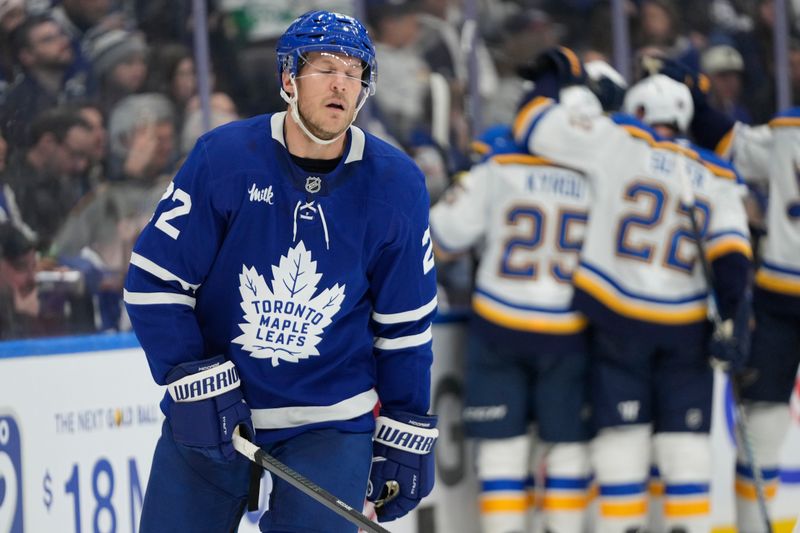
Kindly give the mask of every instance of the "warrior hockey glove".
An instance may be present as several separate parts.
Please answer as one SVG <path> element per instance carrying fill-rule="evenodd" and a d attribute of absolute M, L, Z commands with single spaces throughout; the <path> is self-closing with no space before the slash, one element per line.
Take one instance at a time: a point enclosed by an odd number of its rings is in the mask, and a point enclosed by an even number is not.
<path fill-rule="evenodd" d="M 370 476 L 367 499 L 375 504 L 378 521 L 385 522 L 400 518 L 416 507 L 422 499 L 430 493 L 433 487 L 435 476 L 433 448 L 439 433 L 436 428 L 437 416 L 420 416 L 402 412 L 388 413 L 382 411 L 376 422 L 376 428 L 373 446 L 372 470 Z"/>
<path fill-rule="evenodd" d="M 222 355 L 209 359 L 184 363 L 173 368 L 167 376 L 168 391 L 173 400 L 169 409 L 169 419 L 174 439 L 177 443 L 194 448 L 216 461 L 225 462 L 231 461 L 237 456 L 232 443 L 232 434 L 237 425 L 242 425 L 240 431 L 250 439 L 254 434 L 250 410 L 243 399 L 238 372 L 232 362 L 226 361 Z"/>

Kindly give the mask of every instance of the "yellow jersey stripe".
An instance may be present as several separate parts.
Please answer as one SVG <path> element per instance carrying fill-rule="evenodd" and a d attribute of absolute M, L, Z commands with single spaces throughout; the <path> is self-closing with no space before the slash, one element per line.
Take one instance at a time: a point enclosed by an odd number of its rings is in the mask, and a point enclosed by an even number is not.
<path fill-rule="evenodd" d="M 511 314 L 501 309 L 493 302 L 476 294 L 472 300 L 472 308 L 478 315 L 491 322 L 507 328 L 516 330 L 549 334 L 559 334 L 563 335 L 577 333 L 585 329 L 587 321 L 583 316 L 576 313 L 571 313 L 560 319 L 554 315 L 552 319 L 540 315 L 536 316 L 523 316 Z"/>
<path fill-rule="evenodd" d="M 702 321 L 706 318 L 707 311 L 705 302 L 699 302 L 688 308 L 684 307 L 680 310 L 668 311 L 653 309 L 653 304 L 641 303 L 635 303 L 623 300 L 621 296 L 589 277 L 583 270 L 578 270 L 573 277 L 573 284 L 586 292 L 607 307 L 616 313 L 629 318 L 668 325 L 682 325 L 691 324 Z"/>
<path fill-rule="evenodd" d="M 491 149 L 490 145 L 482 141 L 477 140 L 473 140 L 470 145 L 472 151 L 480 155 L 485 155 L 489 153 Z"/>
<path fill-rule="evenodd" d="M 555 163 L 544 158 L 527 154 L 500 154 L 491 158 L 491 161 L 502 165 L 511 164 L 538 165 L 546 165 L 551 166 Z"/>
<path fill-rule="evenodd" d="M 714 163 L 705 160 L 701 160 L 702 164 L 708 169 L 716 176 L 721 178 L 736 181 L 736 175 L 734 171 L 720 166 Z"/>
<path fill-rule="evenodd" d="M 517 139 L 527 126 L 532 122 L 536 115 L 542 112 L 545 107 L 553 102 L 549 97 L 538 96 L 526 104 L 517 115 L 514 121 L 512 129 L 514 138 Z"/>
<path fill-rule="evenodd" d="M 740 253 L 744 255 L 749 259 L 752 259 L 752 249 L 750 243 L 742 238 L 734 237 L 727 238 L 722 238 L 709 245 L 705 251 L 709 261 L 713 261 L 718 258 L 731 253 Z"/>
<path fill-rule="evenodd" d="M 768 271 L 762 270 L 757 271 L 755 278 L 756 285 L 768 291 L 795 296 L 800 296 L 800 280 L 793 280 L 778 276 Z"/>
<path fill-rule="evenodd" d="M 731 129 L 722 137 L 714 149 L 714 152 L 721 157 L 727 159 L 729 156 L 729 151 L 731 147 L 734 136 L 734 129 Z"/>
<path fill-rule="evenodd" d="M 773 128 L 778 127 L 795 127 L 800 126 L 800 117 L 780 117 L 772 119 L 768 122 L 769 126 Z"/>

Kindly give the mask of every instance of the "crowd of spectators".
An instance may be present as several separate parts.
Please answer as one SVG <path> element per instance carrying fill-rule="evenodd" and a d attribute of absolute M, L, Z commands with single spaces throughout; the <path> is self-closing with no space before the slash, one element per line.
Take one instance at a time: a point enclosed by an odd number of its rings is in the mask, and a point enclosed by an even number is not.
<path fill-rule="evenodd" d="M 194 52 L 191 0 L 0 0 L 0 316 L 0 339 L 128 329 L 121 299 L 121 288 L 132 244 L 183 158 L 203 130 Z M 379 68 L 378 91 L 359 116 L 359 124 L 415 156 L 426 175 L 432 200 L 477 157 L 470 142 L 493 125 L 510 123 L 521 96 L 530 88 L 516 71 L 545 48 L 562 43 L 580 52 L 584 59 L 612 58 L 611 5 L 602 0 L 362 0 L 207 0 L 211 81 L 211 125 L 286 108 L 279 96 L 274 49 L 276 39 L 295 16 L 316 6 L 356 15 L 361 8 L 376 45 Z M 655 49 L 706 72 L 712 81 L 711 104 L 745 123 L 762 123 L 775 112 L 775 67 L 773 59 L 774 0 L 628 0 L 626 6 L 633 56 Z M 464 306 L 469 296 L 472 264 L 467 260 L 442 268 L 443 306 Z M 789 2 L 790 66 L 793 102 L 800 102 L 800 19 L 793 13 L 794 2 Z M 475 18 L 466 16 L 472 7 L 479 10 Z"/>

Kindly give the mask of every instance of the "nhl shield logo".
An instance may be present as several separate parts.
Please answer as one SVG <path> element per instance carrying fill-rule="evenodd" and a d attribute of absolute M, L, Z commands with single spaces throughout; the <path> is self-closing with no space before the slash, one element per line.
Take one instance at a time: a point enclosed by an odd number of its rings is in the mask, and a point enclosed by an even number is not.
<path fill-rule="evenodd" d="M 308 176 L 306 180 L 305 187 L 306 191 L 310 193 L 316 193 L 320 191 L 321 187 L 321 181 L 322 183 L 321 177 L 317 176 Z"/>

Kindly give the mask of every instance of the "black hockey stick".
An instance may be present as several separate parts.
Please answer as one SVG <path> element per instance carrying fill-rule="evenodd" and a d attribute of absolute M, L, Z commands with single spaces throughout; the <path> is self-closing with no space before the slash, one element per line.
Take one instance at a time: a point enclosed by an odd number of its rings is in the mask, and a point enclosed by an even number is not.
<path fill-rule="evenodd" d="M 250 460 L 259 465 L 271 473 L 282 479 L 334 512 L 338 514 L 368 533 L 390 533 L 389 531 L 372 521 L 343 501 L 281 462 L 251 442 L 240 435 L 238 427 L 234 431 L 232 442 L 235 449 Z"/>
<path fill-rule="evenodd" d="M 731 323 L 726 324 L 720 315 L 718 299 L 716 293 L 714 276 L 703 246 L 703 234 L 696 216 L 696 200 L 684 163 L 679 156 L 676 161 L 681 181 L 681 201 L 687 208 L 698 257 L 704 277 L 708 287 L 708 316 L 714 327 L 713 335 L 719 338 L 731 338 L 733 334 L 733 328 Z M 746 417 L 746 412 L 739 394 L 740 385 L 739 380 L 724 362 L 713 360 L 712 365 L 720 368 L 727 373 L 732 384 L 733 400 L 736 413 L 735 420 L 735 430 L 753 474 L 756 496 L 760 512 L 766 526 L 767 533 L 773 533 L 766 500 L 762 470 L 757 463 L 752 447 Z"/>

